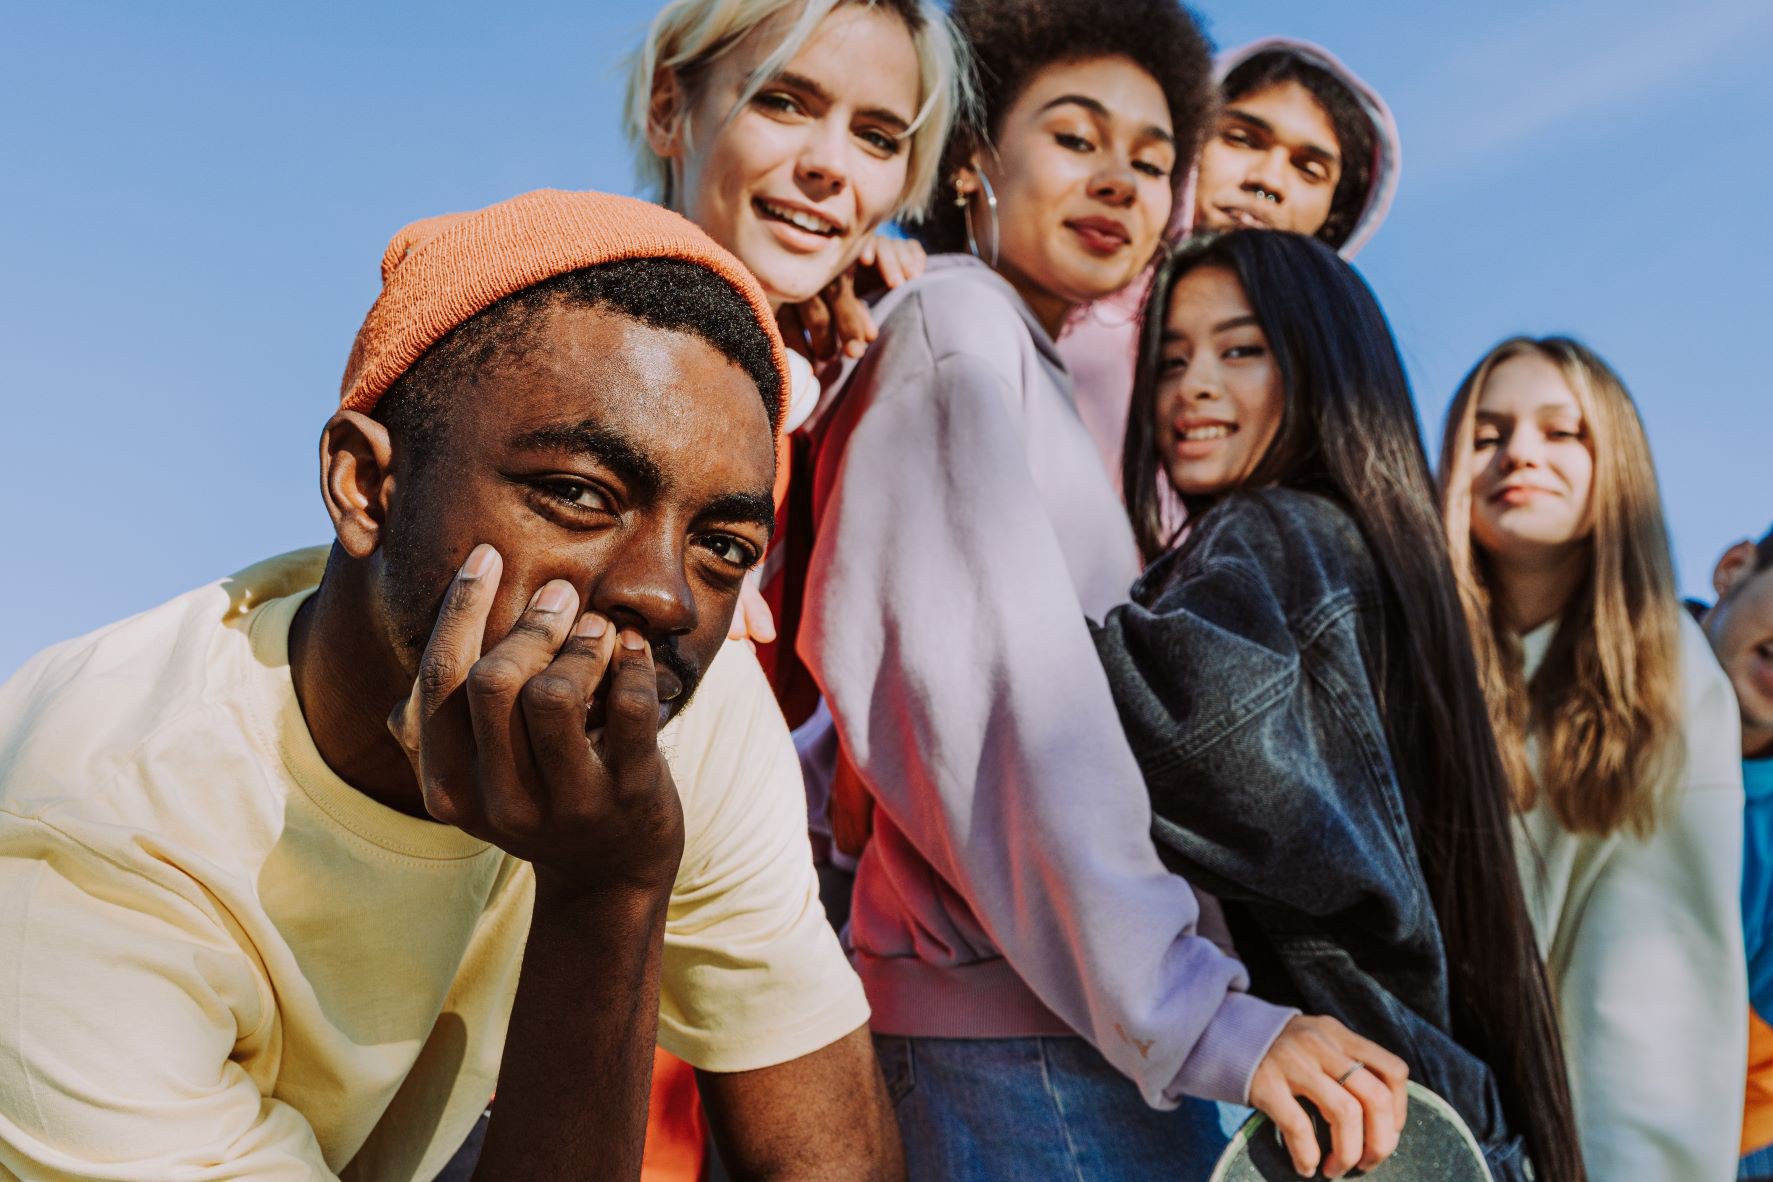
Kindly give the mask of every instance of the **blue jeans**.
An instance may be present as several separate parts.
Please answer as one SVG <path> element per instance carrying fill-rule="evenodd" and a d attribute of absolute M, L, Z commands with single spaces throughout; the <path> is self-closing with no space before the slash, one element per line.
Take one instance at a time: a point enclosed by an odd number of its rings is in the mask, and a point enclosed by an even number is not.
<path fill-rule="evenodd" d="M 1741 1158 L 1738 1179 L 1762 1182 L 1767 1179 L 1773 1179 L 1773 1146 L 1768 1146 L 1751 1152 Z"/>
<path fill-rule="evenodd" d="M 1156 1111 L 1145 1104 L 1136 1087 L 1084 1040 L 1075 1036 L 986 1039 L 911 1038 L 876 1034 L 874 1042 L 904 1139 L 909 1178 L 914 1182 L 1002 1182 L 1013 1179 L 1101 1182 L 1155 1178 L 1189 1182 L 1207 1179 L 1227 1141 L 1214 1103 L 1186 1097 L 1174 1111 Z"/>

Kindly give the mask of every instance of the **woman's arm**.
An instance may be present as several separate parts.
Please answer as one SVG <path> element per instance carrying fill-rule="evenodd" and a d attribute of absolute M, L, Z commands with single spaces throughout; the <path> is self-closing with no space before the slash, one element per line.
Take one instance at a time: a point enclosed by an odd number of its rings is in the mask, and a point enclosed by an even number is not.
<path fill-rule="evenodd" d="M 1094 637 L 1125 731 L 1144 776 L 1166 861 L 1204 889 L 1228 900 L 1246 900 L 1321 917 L 1356 914 L 1363 929 L 1388 940 L 1433 939 L 1434 917 L 1421 877 L 1380 719 L 1376 688 L 1368 682 L 1359 645 L 1361 591 L 1340 573 L 1347 565 L 1319 552 L 1306 529 L 1282 537 L 1270 510 L 1253 501 L 1221 505 L 1205 522 L 1153 604 L 1116 607 Z M 1316 646 L 1316 660 L 1306 661 L 1305 646 Z"/>
<path fill-rule="evenodd" d="M 1163 869 L 1149 837 L 1149 805 L 1090 640 L 1071 575 L 1023 450 L 1018 393 L 985 357 L 957 356 L 933 363 L 914 320 L 902 340 L 883 337 L 867 385 L 846 395 L 864 400 L 821 520 L 799 642 L 857 769 L 879 806 L 947 885 L 961 894 L 989 938 L 1046 1006 L 1090 1040 L 1156 1104 L 1170 1105 L 1181 1092 L 1243 1102 L 1254 1070 L 1291 1013 L 1248 996 L 1244 969 L 1196 931 L 1199 908 L 1188 884 Z"/>

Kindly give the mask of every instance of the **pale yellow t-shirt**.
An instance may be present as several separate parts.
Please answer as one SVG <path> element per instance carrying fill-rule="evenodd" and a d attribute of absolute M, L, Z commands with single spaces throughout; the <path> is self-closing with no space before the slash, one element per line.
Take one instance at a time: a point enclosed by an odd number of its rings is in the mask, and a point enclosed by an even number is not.
<path fill-rule="evenodd" d="M 303 722 L 286 663 L 289 621 L 324 569 L 324 549 L 286 555 L 37 657 L 0 690 L 0 1178 L 141 1179 L 429 1179 L 453 1153 L 492 1094 L 528 926 L 534 879 L 528 866 L 458 830 L 388 810 L 339 780 L 322 761 Z M 667 917 L 659 1043 L 703 1069 L 734 1072 L 784 1062 L 829 1044 L 867 1021 L 867 1003 L 823 915 L 807 844 L 803 789 L 791 740 L 756 660 L 743 644 L 729 644 L 710 667 L 692 703 L 660 736 L 685 805 L 686 847 Z"/>

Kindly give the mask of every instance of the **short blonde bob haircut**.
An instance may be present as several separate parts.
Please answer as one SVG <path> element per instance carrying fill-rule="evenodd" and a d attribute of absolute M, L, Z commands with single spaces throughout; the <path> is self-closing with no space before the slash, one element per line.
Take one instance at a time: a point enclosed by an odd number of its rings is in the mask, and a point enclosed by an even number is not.
<path fill-rule="evenodd" d="M 1679 604 L 1665 520 L 1647 436 L 1633 400 L 1616 372 L 1591 350 L 1568 337 L 1513 337 L 1493 347 L 1463 380 L 1448 413 L 1440 465 L 1442 509 L 1451 554 L 1498 743 L 1523 811 L 1542 798 L 1564 828 L 1580 834 L 1607 835 L 1623 830 L 1645 837 L 1653 831 L 1685 756 L 1680 673 Z M 1555 366 L 1576 399 L 1594 457 L 1589 536 L 1573 543 L 1586 549 L 1588 572 L 1562 616 L 1544 661 L 1530 684 L 1524 683 L 1521 647 L 1502 611 L 1488 556 L 1471 536 L 1470 478 L 1477 406 L 1488 378 L 1500 363 L 1519 356 L 1536 356 Z M 1539 755 L 1537 772 L 1528 753 L 1529 740 L 1536 740 Z"/>
<path fill-rule="evenodd" d="M 677 205 L 682 196 L 671 192 L 670 162 L 654 154 L 648 145 L 649 113 L 654 80 L 659 70 L 674 70 L 684 91 L 683 110 L 695 106 L 696 88 L 709 67 L 765 22 L 785 13 L 799 12 L 780 44 L 762 61 L 735 104 L 734 113 L 785 67 L 830 13 L 848 3 L 888 10 L 902 19 L 911 35 L 919 65 L 920 107 L 908 132 L 909 154 L 906 187 L 891 218 L 918 221 L 926 214 L 935 189 L 945 141 L 958 112 L 972 100 L 964 47 L 943 11 L 926 0 L 670 0 L 652 23 L 642 46 L 626 61 L 629 74 L 624 109 L 624 129 L 634 149 L 639 176 L 646 194 L 668 205 Z"/>

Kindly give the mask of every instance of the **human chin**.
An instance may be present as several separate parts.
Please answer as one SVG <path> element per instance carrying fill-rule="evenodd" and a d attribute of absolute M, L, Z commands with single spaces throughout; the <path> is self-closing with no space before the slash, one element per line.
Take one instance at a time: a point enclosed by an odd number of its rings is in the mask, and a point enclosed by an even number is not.
<path fill-rule="evenodd" d="M 794 304 L 813 298 L 841 272 L 845 264 L 841 246 L 836 242 L 814 253 L 784 249 L 767 226 L 755 224 L 733 251 L 758 280 L 773 307 Z"/>

